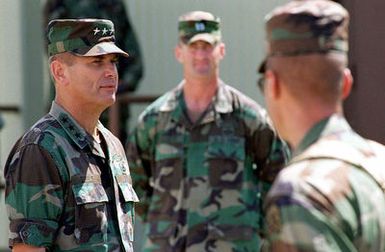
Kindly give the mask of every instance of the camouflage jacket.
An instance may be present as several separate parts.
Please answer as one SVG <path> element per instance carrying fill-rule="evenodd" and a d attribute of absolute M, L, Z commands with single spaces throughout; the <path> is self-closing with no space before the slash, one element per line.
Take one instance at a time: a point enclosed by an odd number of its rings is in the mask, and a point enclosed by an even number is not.
<path fill-rule="evenodd" d="M 191 251 L 257 251 L 260 245 L 259 231 L 262 218 L 261 207 L 262 194 L 268 188 L 275 175 L 287 159 L 286 145 L 280 141 L 268 121 L 265 111 L 256 103 L 238 91 L 221 82 L 211 105 L 197 123 L 192 124 L 186 115 L 182 89 L 183 83 L 173 90 L 165 94 L 147 108 L 140 117 L 137 127 L 131 135 L 127 151 L 128 158 L 132 173 L 134 186 L 143 204 L 138 205 L 137 212 L 146 221 L 147 239 L 144 251 Z"/>
<path fill-rule="evenodd" d="M 382 177 L 384 177 L 385 157 L 385 148 L 377 143 L 375 150 L 372 143 L 356 134 L 350 127 L 344 118 L 337 115 L 333 115 L 317 124 L 304 138 L 290 163 L 279 175 L 269 193 L 266 202 L 267 221 L 269 244 L 268 251 L 347 251 L 351 252 L 358 251 L 373 252 L 385 251 L 385 200 L 384 193 L 377 182 L 364 167 L 368 165 L 382 169 Z M 361 156 L 363 162 L 359 161 Z"/>
<path fill-rule="evenodd" d="M 10 247 L 17 243 L 23 243 L 46 248 L 51 251 L 132 251 L 133 233 L 134 204 L 138 199 L 132 187 L 128 165 L 123 148 L 119 140 L 99 123 L 97 127 L 102 138 L 102 144 L 97 143 L 67 112 L 54 102 L 49 113 L 35 124 L 15 145 L 8 158 L 5 168 L 6 187 L 5 198 L 6 206 L 10 222 L 9 243 Z"/>

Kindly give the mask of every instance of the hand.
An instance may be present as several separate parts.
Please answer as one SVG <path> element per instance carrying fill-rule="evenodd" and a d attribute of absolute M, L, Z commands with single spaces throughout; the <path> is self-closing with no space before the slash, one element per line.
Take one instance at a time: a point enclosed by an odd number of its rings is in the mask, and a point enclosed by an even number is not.
<path fill-rule="evenodd" d="M 26 244 L 24 244 L 20 243 L 13 246 L 12 252 L 44 252 L 47 250 L 43 247 L 38 247 Z"/>

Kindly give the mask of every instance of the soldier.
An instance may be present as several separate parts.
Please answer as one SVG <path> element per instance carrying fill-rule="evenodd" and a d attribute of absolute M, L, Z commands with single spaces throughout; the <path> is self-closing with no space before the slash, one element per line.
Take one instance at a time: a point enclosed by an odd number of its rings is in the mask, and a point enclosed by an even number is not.
<path fill-rule="evenodd" d="M 122 0 L 47 0 L 45 5 L 43 14 L 45 19 L 44 26 L 46 26 L 50 20 L 64 18 L 97 18 L 108 19 L 112 21 L 117 31 L 116 36 L 116 45 L 129 53 L 130 57 L 119 57 L 118 71 L 120 78 L 120 82 L 117 93 L 119 95 L 135 91 L 143 74 L 144 69 L 140 48 L 135 35 L 134 30 L 131 24 L 124 4 Z M 127 105 L 121 105 L 119 108 L 119 130 L 118 135 L 120 140 L 125 143 L 127 139 L 129 113 L 129 109 Z M 102 123 L 107 125 L 108 121 L 108 110 L 102 114 L 101 119 Z"/>
<path fill-rule="evenodd" d="M 133 233 L 134 205 L 138 200 L 132 186 L 128 165 L 122 144 L 98 120 L 101 113 L 114 103 L 118 83 L 117 56 L 129 56 L 114 44 L 114 26 L 110 20 L 96 19 L 62 19 L 49 22 L 47 35 L 50 70 L 55 83 L 56 96 L 49 113 L 40 120 L 19 139 L 11 151 L 5 166 L 6 189 L 5 198 L 10 223 L 9 245 L 15 251 L 132 251 Z"/>
<path fill-rule="evenodd" d="M 347 66 L 349 14 L 340 4 L 326 0 L 300 1 L 296 0 L 277 8 L 267 15 L 266 28 L 268 47 L 266 59 L 259 71 L 264 74 L 263 79 L 259 82 L 264 93 L 269 114 L 280 135 L 288 142 L 293 151 L 293 159 L 280 173 L 269 192 L 266 200 L 268 251 L 349 251 L 376 252 L 385 251 L 385 199 L 383 190 L 385 183 L 385 151 L 383 146 L 363 138 L 352 130 L 343 115 L 343 100 L 349 95 L 352 85 L 352 76 Z"/>
<path fill-rule="evenodd" d="M 145 222 L 147 229 L 144 251 L 173 252 L 189 251 L 257 251 L 260 245 L 259 231 L 262 220 L 261 206 L 262 194 L 269 185 L 287 157 L 287 151 L 270 124 L 265 111 L 259 105 L 243 94 L 222 81 L 219 76 L 219 64 L 225 54 L 225 45 L 222 41 L 219 18 L 208 12 L 194 11 L 182 15 L 179 19 L 179 41 L 175 49 L 176 59 L 182 64 L 184 77 L 180 84 L 153 103 L 141 114 L 137 126 L 130 137 L 127 152 L 129 163 L 132 170 L 134 188 L 139 193 L 142 204 L 138 206 L 137 211 Z"/>

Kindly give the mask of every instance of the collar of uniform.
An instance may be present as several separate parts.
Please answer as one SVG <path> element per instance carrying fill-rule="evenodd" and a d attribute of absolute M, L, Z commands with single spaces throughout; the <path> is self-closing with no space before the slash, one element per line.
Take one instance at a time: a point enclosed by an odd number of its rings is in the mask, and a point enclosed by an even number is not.
<path fill-rule="evenodd" d="M 52 105 L 49 114 L 51 114 L 59 123 L 70 137 L 81 149 L 85 148 L 88 144 L 92 142 L 92 140 L 90 136 L 76 121 L 72 116 L 59 105 L 54 101 L 53 100 Z"/>
<path fill-rule="evenodd" d="M 312 127 L 301 141 L 293 156 L 295 156 L 301 153 L 306 149 L 312 144 L 316 142 L 319 139 L 325 137 L 333 137 L 333 135 L 338 136 L 339 134 L 347 132 L 352 130 L 344 117 L 338 114 L 334 114 L 322 120 L 317 123 Z"/>
<path fill-rule="evenodd" d="M 184 81 L 183 81 L 177 85 L 177 87 L 172 90 L 168 93 L 167 92 L 167 97 L 165 97 L 165 101 L 163 103 L 159 108 L 160 112 L 169 112 L 175 110 L 179 104 L 178 99 L 178 98 L 181 95 L 184 83 Z"/>
<path fill-rule="evenodd" d="M 231 94 L 230 89 L 221 79 L 219 82 L 217 93 L 213 100 L 216 112 L 221 113 L 231 113 L 233 110 L 233 98 Z M 166 98 L 165 102 L 161 105 L 160 110 L 162 112 L 169 112 L 175 110 L 179 104 L 178 100 L 182 92 L 183 86 L 185 81 L 184 80 L 173 90 L 172 90 Z"/>
<path fill-rule="evenodd" d="M 227 85 L 221 80 L 220 81 L 218 87 L 217 95 L 216 96 L 214 102 L 215 110 L 219 113 L 229 113 L 233 112 L 233 105 L 234 101 L 233 100 L 233 96 L 231 92 L 231 88 Z"/>
<path fill-rule="evenodd" d="M 103 158 L 106 158 L 106 155 L 109 153 L 104 153 L 104 152 L 100 143 L 97 142 L 94 138 L 90 136 L 90 141 L 92 141 L 91 147 L 92 151 L 92 153 L 99 156 Z M 104 127 L 100 121 L 98 121 L 96 126 L 97 128 L 97 129 L 104 139 L 108 139 L 109 137 L 107 133 L 107 129 Z M 109 142 L 110 141 L 106 141 L 107 146 Z"/>

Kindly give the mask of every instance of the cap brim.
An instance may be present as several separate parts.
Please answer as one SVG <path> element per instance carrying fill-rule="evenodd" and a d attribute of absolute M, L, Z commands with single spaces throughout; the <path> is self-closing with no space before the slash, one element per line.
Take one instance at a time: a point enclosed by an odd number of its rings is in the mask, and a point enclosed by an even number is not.
<path fill-rule="evenodd" d="M 89 51 L 82 55 L 83 56 L 96 56 L 108 54 L 118 54 L 126 57 L 130 56 L 125 52 L 118 47 L 112 42 L 101 42 L 92 47 Z"/>
<path fill-rule="evenodd" d="M 218 37 L 208 33 L 199 33 L 190 38 L 187 42 L 189 44 L 190 44 L 197 41 L 203 41 L 207 42 L 211 44 L 214 44 L 219 41 L 219 39 Z"/>

